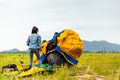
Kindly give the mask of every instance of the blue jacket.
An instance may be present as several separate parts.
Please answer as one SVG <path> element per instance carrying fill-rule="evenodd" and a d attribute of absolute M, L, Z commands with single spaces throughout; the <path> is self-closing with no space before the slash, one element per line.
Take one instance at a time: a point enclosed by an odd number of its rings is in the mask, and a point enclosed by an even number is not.
<path fill-rule="evenodd" d="M 29 48 L 38 48 L 38 50 L 41 46 L 41 36 L 37 34 L 32 34 L 28 37 L 27 42 L 27 46 L 29 46 Z"/>

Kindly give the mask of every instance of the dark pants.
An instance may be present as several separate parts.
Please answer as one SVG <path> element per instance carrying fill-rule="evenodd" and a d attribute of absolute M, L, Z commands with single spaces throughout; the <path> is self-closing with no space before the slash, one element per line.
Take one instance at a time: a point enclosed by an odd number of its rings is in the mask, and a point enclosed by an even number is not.
<path fill-rule="evenodd" d="M 29 67 L 30 69 L 32 67 L 33 55 L 35 52 L 35 56 L 36 54 L 38 61 L 39 59 L 39 49 L 30 48 L 29 51 L 30 60 Z M 39 61 L 39 63 L 40 63 L 40 62 Z"/>
<path fill-rule="evenodd" d="M 58 52 L 51 52 L 53 53 L 49 53 L 46 57 L 45 62 L 44 60 L 43 65 L 45 63 L 46 65 L 46 63 L 51 65 L 51 66 L 55 68 L 56 67 L 63 65 L 65 65 L 70 66 L 71 64 L 67 62 L 65 58 L 64 59 L 63 55 Z"/>

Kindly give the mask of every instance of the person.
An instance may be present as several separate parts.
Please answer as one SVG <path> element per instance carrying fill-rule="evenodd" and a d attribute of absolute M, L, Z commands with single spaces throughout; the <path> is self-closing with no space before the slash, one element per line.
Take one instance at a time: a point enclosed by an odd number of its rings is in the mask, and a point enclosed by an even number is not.
<path fill-rule="evenodd" d="M 41 37 L 38 33 L 38 28 L 35 26 L 33 26 L 32 30 L 31 35 L 28 36 L 27 42 L 27 46 L 29 46 L 29 54 L 30 58 L 29 69 L 32 67 L 33 55 L 34 52 L 35 54 L 36 55 L 39 62 L 40 64 L 40 58 L 39 60 L 40 55 L 39 57 L 39 51 L 41 47 Z"/>
<path fill-rule="evenodd" d="M 43 64 L 48 64 L 52 66 L 54 68 L 56 68 L 62 65 L 67 65 L 69 67 L 72 65 L 68 62 L 67 61 L 64 57 L 60 52 L 56 50 L 57 44 L 57 38 L 59 35 L 59 33 L 57 32 L 55 32 L 51 40 L 47 41 L 49 42 L 46 48 L 48 49 L 46 49 L 48 52 L 48 54 L 46 54 L 44 60 L 43 59 Z"/>
<path fill-rule="evenodd" d="M 49 39 L 49 45 L 48 43 L 47 49 L 48 51 L 56 47 L 57 45 L 57 36 L 60 34 L 57 32 L 55 32 L 54 35 L 50 41 Z"/>

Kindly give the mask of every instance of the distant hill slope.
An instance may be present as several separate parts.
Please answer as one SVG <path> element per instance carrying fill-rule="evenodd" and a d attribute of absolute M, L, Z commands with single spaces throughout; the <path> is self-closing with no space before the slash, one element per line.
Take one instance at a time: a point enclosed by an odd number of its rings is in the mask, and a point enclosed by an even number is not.
<path fill-rule="evenodd" d="M 92 42 L 83 40 L 84 46 L 84 52 L 120 52 L 120 45 L 112 43 L 105 41 L 90 41 Z M 28 50 L 24 51 L 21 51 L 16 48 L 14 48 L 14 49 L 2 51 L 1 53 L 18 53 L 19 52 L 28 53 Z"/>
<path fill-rule="evenodd" d="M 13 49 L 9 50 L 5 50 L 0 53 L 13 53 L 22 52 L 16 48 Z"/>
<path fill-rule="evenodd" d="M 91 41 L 84 41 L 86 40 L 83 41 L 84 45 L 84 52 L 120 52 L 120 45 L 112 43 L 105 41 L 93 41 L 89 42 Z"/>

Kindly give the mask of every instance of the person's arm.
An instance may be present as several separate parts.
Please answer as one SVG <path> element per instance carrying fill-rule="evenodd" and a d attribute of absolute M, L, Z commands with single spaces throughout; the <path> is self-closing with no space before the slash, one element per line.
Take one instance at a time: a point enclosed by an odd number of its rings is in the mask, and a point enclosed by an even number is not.
<path fill-rule="evenodd" d="M 29 46 L 30 40 L 28 36 L 27 42 L 27 46 Z"/>
<path fill-rule="evenodd" d="M 41 36 L 38 36 L 38 42 L 41 48 Z"/>

